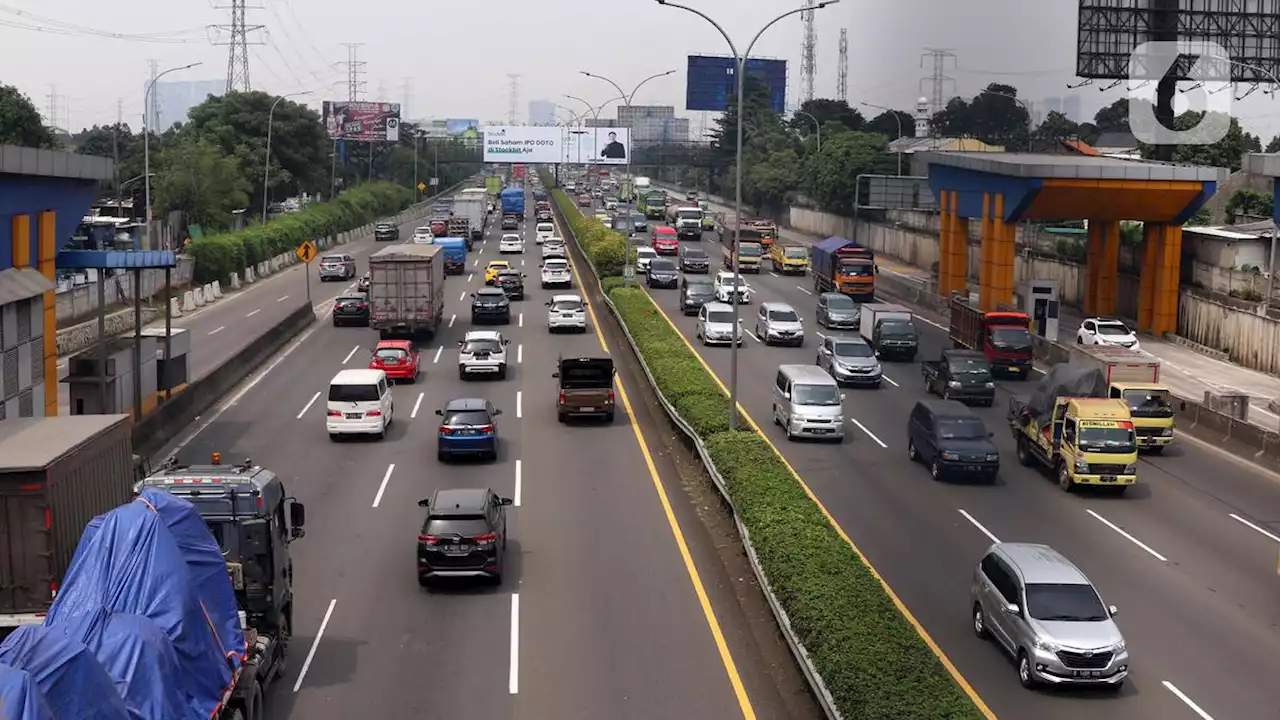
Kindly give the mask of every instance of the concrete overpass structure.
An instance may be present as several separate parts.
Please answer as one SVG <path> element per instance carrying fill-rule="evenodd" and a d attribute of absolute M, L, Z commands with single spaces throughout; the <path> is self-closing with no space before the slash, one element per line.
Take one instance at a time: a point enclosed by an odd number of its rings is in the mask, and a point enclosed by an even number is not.
<path fill-rule="evenodd" d="M 1216 191 L 1217 169 L 1126 160 L 1095 156 L 967 152 L 923 153 L 931 188 L 941 211 L 940 253 L 938 293 L 967 292 L 968 262 L 968 220 L 977 219 L 982 223 L 979 296 L 984 311 L 1014 303 L 1015 227 L 1022 220 L 1088 220 L 1086 315 L 1115 315 L 1119 278 L 1120 221 L 1143 221 L 1146 243 L 1140 276 L 1138 329 L 1157 335 L 1176 331 L 1183 226 Z"/>

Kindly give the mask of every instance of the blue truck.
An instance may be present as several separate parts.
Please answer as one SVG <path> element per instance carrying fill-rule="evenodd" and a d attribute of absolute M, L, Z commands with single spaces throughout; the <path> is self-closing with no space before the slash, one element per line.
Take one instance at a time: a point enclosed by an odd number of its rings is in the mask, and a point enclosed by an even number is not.
<path fill-rule="evenodd" d="M 467 255 L 467 239 L 459 237 L 444 237 L 435 239 L 433 244 L 441 247 L 444 260 L 444 270 L 446 275 L 461 275 L 465 271 Z"/>
<path fill-rule="evenodd" d="M 523 188 L 515 187 L 505 189 L 501 192 L 500 197 L 501 207 L 503 215 L 515 215 L 522 220 L 525 218 L 525 193 Z"/>

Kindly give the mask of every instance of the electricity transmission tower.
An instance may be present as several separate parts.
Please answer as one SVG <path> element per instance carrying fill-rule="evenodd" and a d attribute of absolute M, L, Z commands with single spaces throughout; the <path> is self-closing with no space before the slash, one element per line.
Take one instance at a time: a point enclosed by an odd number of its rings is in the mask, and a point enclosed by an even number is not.
<path fill-rule="evenodd" d="M 521 76 L 518 74 L 508 74 L 509 82 L 509 96 L 508 123 L 514 126 L 517 122 L 519 98 L 519 80 Z"/>
<path fill-rule="evenodd" d="M 946 104 L 946 83 L 951 83 L 953 90 L 955 80 L 945 74 L 948 60 L 955 66 L 957 57 L 951 49 L 924 48 L 925 52 L 921 55 L 921 67 L 924 67 L 925 59 L 931 59 L 933 71 L 929 77 L 920 80 L 922 88 L 926 82 L 930 84 L 930 95 L 931 113 L 935 114 L 942 111 Z"/>
<path fill-rule="evenodd" d="M 361 78 L 365 74 L 367 62 L 358 60 L 359 49 L 364 43 L 344 43 L 348 51 L 348 58 L 346 62 L 348 78 L 348 100 L 352 102 L 358 101 L 366 88 L 367 82 Z"/>
<path fill-rule="evenodd" d="M 837 98 L 844 102 L 848 103 L 848 41 L 847 28 L 841 28 L 839 36 L 839 50 L 837 84 Z"/>
<path fill-rule="evenodd" d="M 803 39 L 801 61 L 802 101 L 809 101 L 814 99 L 815 91 L 816 60 L 816 33 L 814 21 L 815 20 L 817 0 L 805 0 L 805 5 L 808 9 L 801 14 L 803 26 Z"/>
<path fill-rule="evenodd" d="M 226 92 L 238 91 L 247 92 L 251 90 L 248 47 L 252 45 L 260 45 L 260 42 L 249 42 L 248 34 L 263 29 L 262 25 L 246 25 L 247 0 L 231 0 L 231 5 L 215 6 L 215 9 L 231 10 L 230 25 L 218 25 L 214 27 L 226 33 L 229 39 L 225 44 L 229 46 Z M 259 9 L 256 5 L 253 9 Z"/>

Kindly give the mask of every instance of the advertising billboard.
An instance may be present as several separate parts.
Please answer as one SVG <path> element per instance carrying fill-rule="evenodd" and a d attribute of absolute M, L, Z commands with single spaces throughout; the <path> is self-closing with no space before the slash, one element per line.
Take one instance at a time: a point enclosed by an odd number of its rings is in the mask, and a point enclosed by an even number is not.
<path fill-rule="evenodd" d="M 723 112 L 736 90 L 736 61 L 732 57 L 689 55 L 687 70 L 686 109 L 692 111 L 704 111 Z M 747 74 L 763 83 L 768 90 L 771 108 L 777 113 L 784 113 L 786 106 L 787 65 L 785 60 L 749 58 L 746 65 Z"/>
<path fill-rule="evenodd" d="M 323 119 L 329 139 L 371 142 L 399 142 L 400 105 L 395 103 L 337 101 L 323 101 Z"/>
<path fill-rule="evenodd" d="M 590 164 L 625 165 L 631 149 L 629 128 L 621 127 L 564 127 L 565 135 L 563 162 L 573 164 Z"/>
<path fill-rule="evenodd" d="M 455 119 L 446 119 L 446 131 L 449 136 L 457 136 L 466 134 L 468 130 L 478 130 L 480 124 L 477 119 Z"/>
<path fill-rule="evenodd" d="M 483 162 L 500 163 L 557 163 L 563 161 L 563 129 L 558 127 L 512 126 L 488 126 L 483 129 L 484 140 L 483 153 Z"/>

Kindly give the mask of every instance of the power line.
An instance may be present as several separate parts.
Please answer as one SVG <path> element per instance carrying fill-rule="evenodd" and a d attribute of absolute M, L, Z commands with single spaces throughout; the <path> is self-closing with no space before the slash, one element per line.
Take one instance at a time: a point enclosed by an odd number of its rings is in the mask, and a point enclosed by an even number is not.
<path fill-rule="evenodd" d="M 117 33 L 67 22 L 35 14 L 5 5 L 0 5 L 0 12 L 20 18 L 25 22 L 9 20 L 0 20 L 0 26 L 49 34 L 98 37 L 109 39 L 126 40 L 133 42 L 147 42 L 181 44 L 203 42 L 203 38 L 178 38 L 179 35 L 205 32 L 205 28 L 201 27 L 153 33 Z"/>
<path fill-rule="evenodd" d="M 250 73 L 249 46 L 264 44 L 260 42 L 250 42 L 248 38 L 249 33 L 264 29 L 263 25 L 246 25 L 246 11 L 250 9 L 245 0 L 231 0 L 231 5 L 215 6 L 215 9 L 231 10 L 230 24 L 213 26 L 217 29 L 229 34 L 229 41 L 225 44 L 229 46 L 226 89 L 228 93 L 236 91 L 249 92 L 251 88 Z M 262 9 L 255 5 L 252 9 Z"/>
<path fill-rule="evenodd" d="M 519 99 L 519 84 L 520 74 L 508 74 L 509 84 L 509 96 L 508 123 L 515 126 L 517 122 Z"/>
<path fill-rule="evenodd" d="M 844 102 L 848 103 L 848 39 L 847 28 L 841 28 L 839 35 L 839 50 L 837 84 L 837 95 L 838 99 Z"/>
<path fill-rule="evenodd" d="M 814 22 L 816 12 L 817 0 L 805 0 L 806 9 L 801 15 L 803 26 L 803 34 L 801 63 L 802 101 L 809 101 L 814 99 L 815 89 L 816 63 L 816 32 Z"/>
<path fill-rule="evenodd" d="M 956 66 L 957 57 L 951 49 L 924 48 L 925 52 L 921 57 L 921 66 L 924 67 L 924 61 L 927 57 L 932 60 L 933 71 L 931 75 L 920 80 L 921 86 L 928 82 L 931 86 L 931 113 L 935 114 L 942 111 L 945 107 L 946 101 L 946 84 L 951 83 L 954 92 L 955 80 L 945 74 L 948 59 L 952 62 L 952 68 Z"/>
<path fill-rule="evenodd" d="M 360 100 L 360 96 L 365 90 L 368 83 L 361 78 L 366 71 L 367 62 L 358 60 L 359 49 L 363 46 L 363 43 L 343 43 L 348 51 L 348 59 L 345 63 L 347 67 L 348 100 L 352 102 Z"/>

